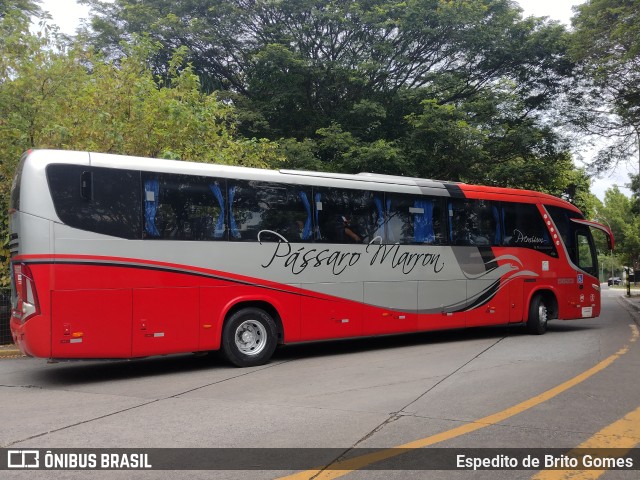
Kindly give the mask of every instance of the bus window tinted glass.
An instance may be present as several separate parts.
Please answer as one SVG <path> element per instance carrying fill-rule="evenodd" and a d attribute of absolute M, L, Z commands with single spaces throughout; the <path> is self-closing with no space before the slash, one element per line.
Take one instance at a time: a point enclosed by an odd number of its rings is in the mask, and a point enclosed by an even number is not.
<path fill-rule="evenodd" d="M 497 203 L 481 200 L 450 199 L 449 203 L 450 233 L 452 244 L 457 245 L 495 245 L 500 243 L 501 238 L 499 225 L 500 221 L 499 209 Z"/>
<path fill-rule="evenodd" d="M 572 261 L 577 265 L 577 254 L 575 238 L 573 234 L 576 224 L 570 221 L 571 218 L 582 218 L 584 217 L 576 212 L 574 212 L 563 208 L 551 206 L 546 206 L 557 229 Z"/>
<path fill-rule="evenodd" d="M 226 240 L 224 182 L 214 178 L 173 174 L 151 174 L 143 173 L 144 233 L 145 238 L 154 239 L 185 240 Z"/>
<path fill-rule="evenodd" d="M 254 181 L 229 181 L 228 188 L 228 197 L 231 208 L 229 223 L 229 240 L 246 241 L 259 241 L 264 242 L 285 240 L 291 242 L 311 241 L 313 231 L 311 201 L 311 189 L 306 187 Z"/>
<path fill-rule="evenodd" d="M 577 224 L 571 221 L 571 218 L 584 218 L 581 214 L 563 208 L 552 206 L 545 206 L 549 213 L 561 237 L 567 252 L 571 260 L 575 265 L 579 265 L 579 250 L 580 246 L 577 240 L 575 233 L 578 228 Z"/>
<path fill-rule="evenodd" d="M 578 257 L 576 263 L 578 267 L 594 276 L 597 276 L 597 265 L 595 255 L 595 247 L 590 232 L 587 228 L 581 227 L 577 229 L 576 235 L 577 251 Z"/>
<path fill-rule="evenodd" d="M 412 244 L 443 244 L 445 236 L 444 208 L 441 199 L 409 195 L 397 195 L 391 194 L 386 196 L 385 209 L 387 232 L 386 243 Z"/>
<path fill-rule="evenodd" d="M 552 256 L 557 256 L 556 250 L 544 221 L 535 204 L 504 203 L 502 206 L 502 212 L 504 227 L 504 245 L 529 248 L 540 251 Z"/>
<path fill-rule="evenodd" d="M 383 237 L 384 233 L 383 222 L 383 195 L 367 191 L 355 190 L 347 190 L 335 188 L 314 188 L 314 204 L 317 228 L 315 234 L 315 241 L 334 243 L 367 243 L 378 237 Z"/>
<path fill-rule="evenodd" d="M 72 227 L 106 235 L 130 239 L 141 239 L 142 225 L 140 172 L 134 171 L 73 165 L 60 165 L 52 164 L 47 167 L 47 177 L 55 209 L 62 222 Z"/>
<path fill-rule="evenodd" d="M 22 173 L 26 159 L 26 154 L 21 159 L 18 165 L 12 182 L 10 198 L 10 209 L 20 210 L 20 192 L 22 177 Z"/>

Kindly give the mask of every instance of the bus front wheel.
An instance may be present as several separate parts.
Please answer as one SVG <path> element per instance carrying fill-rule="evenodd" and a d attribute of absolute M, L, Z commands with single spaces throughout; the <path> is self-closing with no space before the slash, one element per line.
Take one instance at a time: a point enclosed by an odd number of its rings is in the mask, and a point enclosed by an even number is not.
<path fill-rule="evenodd" d="M 231 363 L 239 367 L 248 367 L 262 365 L 268 361 L 276 348 L 277 340 L 277 329 L 272 317 L 262 309 L 250 307 L 236 311 L 225 323 L 222 336 L 222 349 L 225 356 Z"/>
<path fill-rule="evenodd" d="M 533 297 L 530 305 L 528 318 L 526 323 L 526 327 L 529 333 L 537 335 L 540 335 L 546 332 L 550 311 L 550 307 L 545 299 L 542 295 L 538 294 Z"/>

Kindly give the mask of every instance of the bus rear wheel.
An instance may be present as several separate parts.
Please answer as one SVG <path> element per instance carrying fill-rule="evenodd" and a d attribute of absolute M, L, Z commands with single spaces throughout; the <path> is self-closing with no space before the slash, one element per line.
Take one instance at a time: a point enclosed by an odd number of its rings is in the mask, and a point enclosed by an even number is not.
<path fill-rule="evenodd" d="M 222 350 L 228 361 L 239 367 L 249 367 L 265 364 L 271 357 L 276 347 L 277 341 L 277 331 L 275 323 L 271 316 L 262 309 L 250 307 L 238 310 L 227 320 L 224 326 L 222 336 Z"/>
<path fill-rule="evenodd" d="M 550 313 L 550 306 L 542 295 L 538 294 L 533 297 L 529 309 L 528 319 L 526 323 L 527 331 L 532 334 L 539 335 L 545 333 L 547 329 L 547 325 Z"/>

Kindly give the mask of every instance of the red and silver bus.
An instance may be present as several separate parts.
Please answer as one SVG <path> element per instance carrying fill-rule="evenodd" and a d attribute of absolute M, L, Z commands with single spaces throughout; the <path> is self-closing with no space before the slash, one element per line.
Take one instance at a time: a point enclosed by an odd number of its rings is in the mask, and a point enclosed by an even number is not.
<path fill-rule="evenodd" d="M 592 227 L 604 231 L 613 247 L 609 228 L 585 220 L 578 208 L 563 200 L 538 192 L 364 173 L 355 175 L 282 170 L 277 171 L 82 152 L 36 150 L 26 153 L 19 164 L 11 193 L 10 240 L 13 305 L 11 327 L 14 341 L 26 355 L 55 359 L 131 358 L 170 353 L 220 350 L 237 366 L 254 366 L 268 362 L 278 344 L 501 324 L 524 324 L 532 334 L 545 333 L 548 320 L 591 318 L 600 314 L 600 287 Z"/>

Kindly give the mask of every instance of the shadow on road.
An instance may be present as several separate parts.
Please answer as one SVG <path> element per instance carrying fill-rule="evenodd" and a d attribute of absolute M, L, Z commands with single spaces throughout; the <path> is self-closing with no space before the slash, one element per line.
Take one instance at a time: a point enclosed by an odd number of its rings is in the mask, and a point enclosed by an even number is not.
<path fill-rule="evenodd" d="M 231 377 L 261 369 L 266 366 L 244 369 L 239 369 L 228 364 L 219 352 L 212 352 L 205 355 L 181 354 L 126 360 L 108 360 L 64 361 L 56 362 L 30 373 L 34 384 L 40 386 L 56 386 L 73 385 L 159 376 L 169 376 L 180 373 L 214 370 L 221 375 Z M 466 329 L 416 333 L 353 339 L 337 340 L 287 345 L 277 349 L 271 361 L 266 367 L 275 367 L 278 363 L 313 358 L 328 358 L 341 355 L 347 355 L 371 351 L 399 349 L 415 346 L 465 342 L 470 341 L 528 336 L 523 327 L 515 326 L 480 327 Z M 598 325 L 588 325 L 571 322 L 551 322 L 549 326 L 547 335 L 559 334 L 605 327 Z"/>
<path fill-rule="evenodd" d="M 44 368 L 31 373 L 36 384 L 41 385 L 56 386 L 86 384 L 118 380 L 123 380 L 157 376 L 170 376 L 177 373 L 185 373 L 212 369 L 210 368 L 231 369 L 217 354 L 202 356 L 190 354 L 171 355 L 125 360 L 79 360 L 52 362 Z"/>

